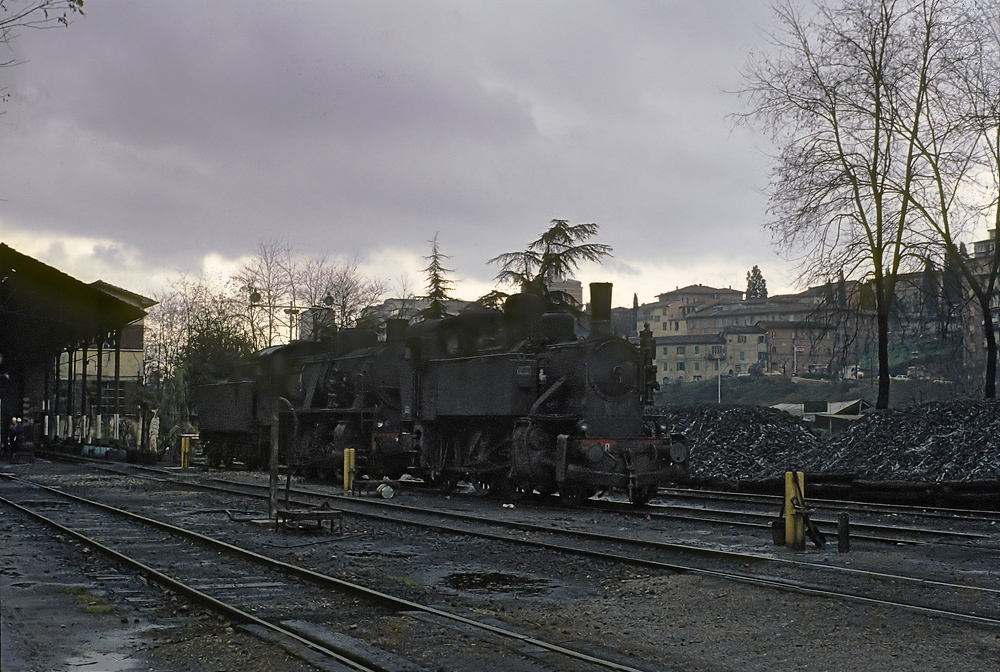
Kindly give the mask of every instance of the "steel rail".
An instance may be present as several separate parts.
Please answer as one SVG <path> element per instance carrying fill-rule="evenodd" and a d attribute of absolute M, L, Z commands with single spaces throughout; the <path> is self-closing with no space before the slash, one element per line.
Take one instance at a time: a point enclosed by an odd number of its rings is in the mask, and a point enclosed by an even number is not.
<path fill-rule="evenodd" d="M 167 589 L 204 605 L 213 611 L 233 620 L 251 625 L 255 625 L 305 646 L 311 650 L 361 672 L 386 672 L 384 668 L 370 666 L 280 626 L 269 622 L 245 611 L 211 596 L 190 586 L 75 530 L 0 495 L 0 502 L 24 514 L 34 518 L 50 526 L 59 532 L 77 540 L 105 555 L 122 565 L 130 568 Z"/>
<path fill-rule="evenodd" d="M 483 538 L 517 543 L 560 552 L 569 552 L 596 559 L 614 562 L 624 561 L 647 568 L 679 573 L 687 573 L 821 597 L 839 599 L 883 607 L 891 607 L 935 617 L 947 618 L 989 627 L 1000 627 L 1000 619 L 870 597 L 838 590 L 831 590 L 806 583 L 791 580 L 703 568 L 567 546 L 538 540 L 527 540 L 496 533 L 470 531 L 464 528 L 402 520 L 387 514 L 363 513 L 355 510 L 351 512 L 389 522 L 423 526 L 461 534 L 472 534 Z M 826 565 L 726 551 L 716 551 L 687 546 L 650 542 L 650 544 L 742 561 L 770 562 L 821 570 L 830 570 L 856 575 L 942 588 L 969 590 L 1000 594 L 1000 590 L 956 584 L 927 579 L 849 568 L 839 568 Z M 512 523 L 452 512 L 417 510 L 422 515 L 431 514 L 511 527 L 550 534 L 566 534 L 615 543 L 644 543 L 595 533 L 559 530 L 523 523 Z M 298 493 L 350 503 L 363 501 L 334 495 L 297 491 Z M 384 502 L 364 501 L 363 505 L 388 508 L 396 512 L 410 508 Z M 241 494 L 238 490 L 220 489 L 231 494 Z M 254 490 L 261 486 L 237 484 Z M 198 487 L 212 488 L 201 483 Z"/>
<path fill-rule="evenodd" d="M 448 620 L 537 647 L 580 661 L 620 672 L 645 672 L 644 670 L 594 656 L 504 628 L 475 620 L 388 594 L 279 560 L 176 526 L 27 480 L 3 474 L 4 478 L 28 484 L 79 503 L 116 514 L 176 535 L 184 537 L 237 556 L 327 586 L 333 586 L 362 595 L 400 610 L 416 611 Z M 182 592 L 213 607 L 217 605 L 227 613 L 239 614 L 254 623 L 283 634 L 287 632 L 295 639 L 305 643 L 309 640 L 221 602 L 93 540 L 56 522 L 0 497 L 0 502 L 9 504 L 43 520 L 142 572 L 150 572 L 150 577 Z M 325 648 L 318 644 L 310 643 L 310 648 Z M 375 668 L 357 667 L 366 670 Z"/>
<path fill-rule="evenodd" d="M 483 538 L 514 543 L 560 552 L 569 552 L 596 559 L 614 562 L 628 562 L 638 566 L 665 571 L 701 575 L 758 586 L 885 607 L 890 607 L 992 627 L 1000 627 L 1000 619 L 870 597 L 839 590 L 833 590 L 797 581 L 658 561 L 532 539 L 523 539 L 495 532 L 475 531 L 460 527 L 402 519 L 393 515 L 401 512 L 424 516 L 431 515 L 482 525 L 499 526 L 550 535 L 559 534 L 574 536 L 587 540 L 660 548 L 674 552 L 689 553 L 744 562 L 770 563 L 812 570 L 830 571 L 867 578 L 911 583 L 919 586 L 971 591 L 1000 595 L 1000 589 L 963 585 L 928 579 L 765 556 L 661 542 L 624 539 L 596 533 L 555 529 L 527 523 L 491 519 L 458 512 L 416 509 L 379 500 L 366 500 L 293 488 L 295 495 L 333 500 L 352 513 L 392 523 L 422 526 L 458 534 L 470 534 Z M 216 486 L 185 479 L 168 478 L 163 480 L 199 488 L 264 499 L 265 495 L 257 495 L 245 490 L 261 490 L 264 486 L 214 479 L 227 487 Z M 361 507 L 387 509 L 392 513 L 359 511 Z"/>
<path fill-rule="evenodd" d="M 928 607 L 890 600 L 881 600 L 843 591 L 833 590 L 791 580 L 736 573 L 652 560 L 541 541 L 536 539 L 524 539 L 494 532 L 468 530 L 462 527 L 407 520 L 389 514 L 360 511 L 361 507 L 388 509 L 397 514 L 401 512 L 424 516 L 431 515 L 482 525 L 498 526 L 550 535 L 559 534 L 606 543 L 617 543 L 742 562 L 768 563 L 811 570 L 830 571 L 867 578 L 908 583 L 919 586 L 979 592 L 1000 595 L 1000 589 L 964 585 L 923 578 L 744 553 L 647 540 L 627 539 L 589 532 L 556 529 L 528 523 L 492 519 L 459 512 L 417 509 L 379 500 L 362 500 L 357 498 L 292 488 L 295 494 L 336 501 L 343 510 L 392 523 L 414 525 L 460 534 L 470 534 L 483 538 L 509 542 L 615 562 L 629 562 L 636 565 L 673 572 L 697 574 L 773 588 L 885 606 L 892 606 L 921 613 L 995 627 L 1000 625 L 999 619 Z M 177 478 L 173 475 L 163 480 L 197 488 L 259 498 L 266 497 L 245 491 L 264 489 L 260 485 L 213 479 L 227 487 L 200 483 L 191 479 Z M 114 473 L 131 473 L 109 468 L 105 469 Z"/>
<path fill-rule="evenodd" d="M 771 523 L 729 518 L 724 516 L 764 519 L 775 517 L 765 513 L 689 507 L 667 504 L 649 504 L 645 509 L 637 510 L 634 506 L 602 501 L 598 503 L 602 509 L 625 515 L 639 516 L 652 515 L 663 519 L 737 526 L 755 529 L 768 529 Z M 851 521 L 851 539 L 882 543 L 915 545 L 947 543 L 939 540 L 941 537 L 973 542 L 991 539 L 988 534 Z M 868 514 L 878 513 L 911 515 L 945 519 L 978 520 L 989 522 L 1000 521 L 1000 515 L 988 516 L 983 512 L 976 512 L 959 509 L 938 509 L 941 513 L 920 512 L 927 507 L 911 507 L 811 498 L 807 501 L 811 508 L 827 510 L 831 509 Z M 754 502 L 762 506 L 776 504 L 779 508 L 783 501 L 782 496 L 751 493 L 731 493 L 719 491 L 690 490 L 677 487 L 660 488 L 660 492 L 686 498 L 715 501 Z M 812 523 L 829 535 L 836 531 L 837 521 L 811 516 Z M 908 537 L 875 534 L 880 530 L 897 530 L 910 535 L 932 536 L 938 538 L 931 542 Z M 106 463 L 86 457 L 51 454 L 52 458 L 101 465 Z M 160 467 L 129 465 L 132 469 L 177 475 Z M 115 473 L 126 473 L 108 466 L 98 466 Z M 663 509 L 675 509 L 689 513 L 666 513 Z M 718 514 L 725 517 L 717 518 L 710 514 Z M 857 533 L 866 529 L 869 533 Z"/>
<path fill-rule="evenodd" d="M 843 500 L 818 497 L 808 497 L 808 502 L 818 508 L 873 513 L 911 515 L 917 517 L 968 520 L 978 520 L 988 522 L 1000 521 L 1000 512 L 977 509 L 959 508 L 867 502 L 847 499 Z M 784 497 L 776 494 L 748 493 L 736 493 L 718 490 L 706 490 L 695 488 L 685 488 L 675 485 L 667 487 L 660 487 L 659 494 L 700 500 L 729 501 L 756 501 L 762 504 L 776 502 L 779 506 Z"/>
<path fill-rule="evenodd" d="M 930 579 L 775 557 L 650 540 L 629 539 L 575 530 L 558 529 L 522 522 L 492 519 L 465 513 L 450 511 L 417 509 L 380 500 L 362 500 L 354 497 L 290 488 L 293 493 L 337 502 L 341 508 L 353 508 L 352 513 L 389 522 L 429 527 L 459 534 L 471 534 L 485 538 L 539 547 L 613 561 L 623 561 L 678 572 L 711 571 L 678 564 L 644 565 L 649 561 L 631 556 L 604 554 L 598 551 L 513 537 L 504 534 L 470 530 L 446 525 L 404 520 L 394 516 L 359 511 L 357 507 L 378 508 L 421 515 L 432 515 L 479 525 L 498 526 L 547 535 L 557 534 L 605 543 L 614 543 L 637 547 L 645 547 L 677 553 L 742 562 L 766 563 L 808 570 L 837 573 L 880 580 L 905 582 L 916 586 L 976 592 L 1000 596 L 1000 589 L 952 583 Z M 167 472 L 170 477 L 163 480 L 193 487 L 261 498 L 265 496 L 246 492 L 246 490 L 262 490 L 265 486 L 249 483 L 241 483 L 219 478 L 211 478 L 227 487 L 202 483 Z M 108 467 L 101 467 L 113 473 L 131 473 Z M 781 579 L 768 579 L 784 586 L 786 581 Z M 803 585 L 788 580 L 788 586 Z M 308 507 L 308 502 L 294 502 Z M 899 602 L 904 607 L 917 607 Z M 721 577 L 734 580 L 729 574 Z M 161 470 L 149 469 L 162 474 Z M 833 590 L 834 595 L 842 594 Z"/>
<path fill-rule="evenodd" d="M 754 529 L 768 529 L 776 514 L 726 509 L 703 509 L 672 504 L 662 504 L 648 503 L 644 509 L 638 510 L 634 506 L 617 502 L 597 501 L 600 509 L 620 515 L 631 516 L 649 516 L 662 519 L 736 526 Z M 986 534 L 876 524 L 851 521 L 851 539 L 893 544 L 922 545 L 944 542 L 936 541 L 925 541 L 904 536 L 889 536 L 870 533 L 857 534 L 857 530 L 868 530 L 872 532 L 883 530 L 896 530 L 916 536 L 950 537 L 960 541 L 977 541 L 990 539 Z M 813 516 L 811 522 L 828 534 L 835 533 L 838 522 Z M 808 503 L 812 509 L 814 501 L 809 499 Z M 762 519 L 768 522 L 753 522 Z"/>
<path fill-rule="evenodd" d="M 906 582 L 919 585 L 1000 595 L 1000 589 L 959 584 L 929 579 L 797 560 L 650 540 L 630 539 L 583 531 L 560 529 L 523 522 L 492 519 L 461 512 L 419 509 L 375 499 L 367 500 L 292 488 L 294 494 L 332 500 L 345 510 L 354 507 L 351 513 L 390 522 L 423 526 L 461 534 L 470 534 L 487 538 L 529 545 L 542 545 L 546 543 L 535 540 L 521 539 L 497 533 L 471 531 L 464 528 L 406 520 L 387 514 L 358 511 L 358 507 L 379 508 L 419 515 L 431 515 L 478 524 L 485 524 L 550 535 L 557 534 L 594 541 L 657 549 L 672 552 L 743 562 L 766 563 L 803 569 L 835 572 L 856 576 Z M 262 496 L 232 488 L 214 486 L 181 480 L 176 482 L 201 488 L 216 489 L 229 494 L 241 494 L 254 497 Z M 559 550 L 590 555 L 594 551 L 559 545 L 544 545 L 549 550 Z M 591 556 L 605 559 L 644 562 L 643 559 L 630 556 Z M 253 490 L 263 489 L 261 485 L 220 481 L 228 485 Z M 672 570 L 685 572 L 686 565 L 667 565 Z M 307 501 L 296 503 L 308 505 Z"/>

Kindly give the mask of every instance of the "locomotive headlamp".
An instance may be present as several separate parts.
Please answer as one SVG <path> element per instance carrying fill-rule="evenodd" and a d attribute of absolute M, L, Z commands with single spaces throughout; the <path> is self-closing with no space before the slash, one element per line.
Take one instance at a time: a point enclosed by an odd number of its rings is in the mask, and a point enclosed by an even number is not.
<path fill-rule="evenodd" d="M 665 422 L 661 422 L 658 426 L 659 435 L 664 437 L 667 433 L 667 426 Z"/>
<path fill-rule="evenodd" d="M 579 420 L 576 425 L 577 432 L 582 436 L 586 437 L 588 435 L 589 427 L 588 423 L 584 420 Z"/>
<path fill-rule="evenodd" d="M 384 425 L 384 420 L 378 420 L 376 423 L 376 424 L 378 428 L 382 428 Z"/>

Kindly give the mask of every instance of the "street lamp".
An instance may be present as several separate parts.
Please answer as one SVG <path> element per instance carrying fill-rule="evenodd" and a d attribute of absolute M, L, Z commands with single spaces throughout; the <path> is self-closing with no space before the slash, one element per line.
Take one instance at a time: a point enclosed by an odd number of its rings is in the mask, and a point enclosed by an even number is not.
<path fill-rule="evenodd" d="M 251 306 L 262 308 L 268 311 L 272 316 L 275 310 L 283 310 L 284 314 L 288 316 L 289 336 L 289 340 L 295 340 L 296 336 L 295 323 L 295 316 L 300 313 L 300 309 L 295 305 L 293 300 L 292 305 L 270 304 L 263 303 L 263 296 L 254 285 L 248 285 L 246 288 L 249 300 Z"/>
<path fill-rule="evenodd" d="M 295 328 L 295 316 L 300 312 L 299 309 L 295 308 L 294 305 L 284 308 L 284 312 L 288 317 L 289 331 L 290 341 L 296 339 Z"/>

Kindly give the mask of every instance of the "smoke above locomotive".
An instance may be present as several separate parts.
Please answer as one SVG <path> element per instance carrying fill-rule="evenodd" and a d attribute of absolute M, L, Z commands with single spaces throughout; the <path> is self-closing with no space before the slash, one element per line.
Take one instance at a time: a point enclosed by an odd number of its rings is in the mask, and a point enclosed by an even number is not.
<path fill-rule="evenodd" d="M 405 320 L 388 320 L 383 341 L 369 330 L 343 330 L 327 342 L 295 342 L 259 353 L 254 374 L 246 380 L 201 387 L 198 394 L 200 429 L 209 460 L 217 465 L 239 459 L 251 466 L 261 466 L 269 450 L 272 423 L 277 419 L 283 458 L 308 475 L 321 478 L 339 477 L 345 449 L 355 450 L 357 475 L 371 479 L 396 479 L 406 473 L 450 490 L 464 480 L 480 492 L 496 492 L 509 501 L 533 492 L 554 493 L 571 505 L 603 491 L 622 490 L 635 504 L 646 504 L 660 485 L 687 477 L 687 449 L 683 440 L 643 421 L 643 410 L 656 386 L 653 338 L 647 327 L 634 344 L 614 334 L 611 324 L 611 283 L 592 283 L 589 331 L 578 337 L 576 317 L 564 309 L 554 309 L 539 296 L 525 293 L 508 296 L 502 311 L 472 306 L 459 314 L 407 324 Z"/>

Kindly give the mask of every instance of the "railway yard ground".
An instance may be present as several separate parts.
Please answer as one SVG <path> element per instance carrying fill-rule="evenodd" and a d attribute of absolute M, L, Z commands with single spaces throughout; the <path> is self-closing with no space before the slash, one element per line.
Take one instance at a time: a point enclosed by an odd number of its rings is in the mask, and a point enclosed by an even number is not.
<path fill-rule="evenodd" d="M 0 497 L 25 499 L 28 505 L 55 513 L 64 508 L 54 491 L 31 492 L 29 481 L 187 527 L 330 576 L 528 637 L 509 650 L 472 634 L 464 624 L 419 629 L 420 618 L 357 599 L 340 604 L 325 588 L 310 589 L 311 603 L 280 606 L 279 621 L 306 623 L 388 653 L 390 662 L 370 669 L 427 670 L 687 670 L 995 670 L 1000 654 L 1000 531 L 990 514 L 969 519 L 944 513 L 918 541 L 854 538 L 850 553 L 839 553 L 835 542 L 797 552 L 774 546 L 769 526 L 675 518 L 659 512 L 680 504 L 683 494 L 664 491 L 649 508 L 636 511 L 601 500 L 573 510 L 540 499 L 512 503 L 462 492 L 449 496 L 404 488 L 388 503 L 521 524 L 503 536 L 453 528 L 477 522 L 450 523 L 450 531 L 401 522 L 404 511 L 372 516 L 345 506 L 343 535 L 319 530 L 276 530 L 263 499 L 193 487 L 194 483 L 266 485 L 266 476 L 244 472 L 172 471 L 181 481 L 143 474 L 121 464 L 111 469 L 39 459 L 32 464 L 3 464 Z M 258 638 L 253 629 L 166 589 L 5 504 L 0 507 L 0 583 L 3 672 L 25 670 L 290 671 L 352 668 L 300 658 L 302 648 L 277 637 Z M 698 554 L 674 548 L 642 551 L 662 564 L 620 561 L 521 542 L 546 537 L 546 529 L 581 530 L 591 534 L 747 554 L 743 560 L 709 557 L 681 570 Z M 846 579 L 854 599 L 815 594 L 823 567 L 891 575 L 880 588 L 860 576 Z M 536 641 L 580 652 L 605 662 L 592 665 L 554 660 Z M 915 610 L 865 600 L 884 597 L 900 600 L 930 590 Z M 293 482 L 296 492 L 339 492 L 333 486 Z M 872 514 L 901 528 L 916 525 L 899 513 Z M 782 577 L 783 588 L 743 579 L 753 577 Z M 274 591 L 259 611 L 274 611 L 283 594 Z M 186 574 L 183 557 L 170 557 L 164 564 Z M 610 543 L 595 538 L 577 544 L 590 551 Z M 357 504 L 375 504 L 378 498 L 359 496 Z M 967 586 L 977 590 L 952 602 Z M 765 513 L 773 504 L 753 504 Z M 728 510 L 752 506 L 729 503 Z"/>

